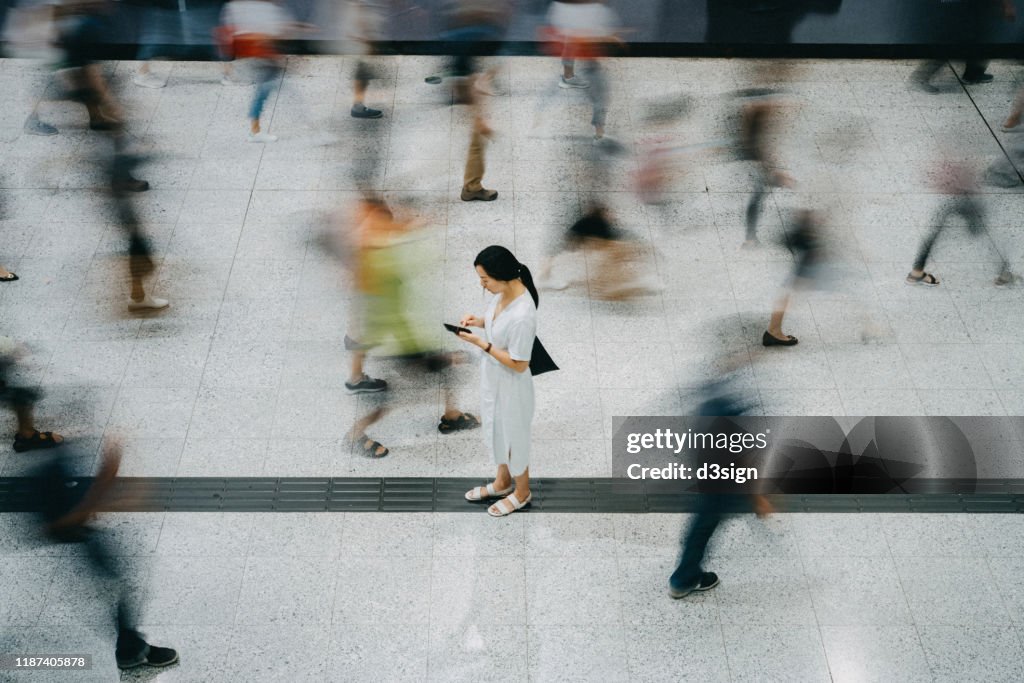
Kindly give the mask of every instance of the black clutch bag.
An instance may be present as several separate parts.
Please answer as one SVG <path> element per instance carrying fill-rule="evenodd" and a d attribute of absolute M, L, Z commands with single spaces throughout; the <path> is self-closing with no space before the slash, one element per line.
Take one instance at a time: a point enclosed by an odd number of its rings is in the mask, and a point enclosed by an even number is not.
<path fill-rule="evenodd" d="M 529 367 L 531 374 L 535 376 L 559 369 L 550 356 L 540 341 L 539 338 L 535 337 Z"/>

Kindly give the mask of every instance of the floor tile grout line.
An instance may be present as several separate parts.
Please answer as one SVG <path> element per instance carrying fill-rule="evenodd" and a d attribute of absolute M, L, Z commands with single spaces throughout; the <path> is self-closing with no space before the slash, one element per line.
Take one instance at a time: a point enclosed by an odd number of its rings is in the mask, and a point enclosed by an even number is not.
<path fill-rule="evenodd" d="M 999 138 L 975 99 L 968 88 L 966 83 L 958 77 L 952 63 L 947 62 L 947 65 L 957 79 L 958 83 L 977 113 L 979 118 L 983 122 L 1002 153 L 1004 157 L 1014 170 L 1019 181 L 1024 182 L 1024 176 L 1007 151 L 1003 143 Z"/>
<path fill-rule="evenodd" d="M 926 664 L 929 668 L 930 672 L 934 675 L 934 668 L 927 651 L 924 646 L 924 639 L 921 634 L 918 622 L 913 612 L 903 579 L 900 575 L 898 563 L 888 536 L 883 532 L 882 537 L 886 545 L 889 557 L 896 569 L 895 574 L 895 578 L 899 585 L 901 594 L 907 607 L 910 623 L 912 625 L 916 641 L 924 656 Z"/>
<path fill-rule="evenodd" d="M 1024 626 L 1011 616 L 1009 620 L 1009 627 L 1013 630 L 1015 635 L 1022 650 L 1024 650 Z M 1013 606 L 1009 604 L 1003 591 L 997 590 L 996 592 L 1004 609 L 1007 613 L 1012 615 L 1013 611 Z M 990 577 L 994 579 L 995 575 L 992 564 L 993 557 L 988 553 L 983 558 Z M 998 584 L 993 580 L 991 584 L 993 587 Z"/>
<path fill-rule="evenodd" d="M 203 381 L 205 377 L 214 345 L 217 339 L 217 330 L 223 309 L 224 304 L 227 299 L 227 292 L 237 259 L 238 249 L 245 234 L 245 228 L 249 212 L 255 193 L 255 187 L 259 174 L 259 168 L 262 164 L 265 148 L 259 149 L 259 161 L 256 174 L 252 177 L 252 183 L 249 189 L 249 197 L 241 221 L 241 228 L 235 243 L 230 266 L 218 306 L 217 312 L 208 341 L 207 351 L 202 370 L 199 375 L 200 379 L 195 395 L 183 441 L 182 450 L 176 472 L 180 470 L 182 461 L 187 449 L 193 421 L 195 417 L 198 404 L 204 388 Z"/>
<path fill-rule="evenodd" d="M 815 603 L 813 591 L 811 589 L 811 578 L 808 574 L 808 569 L 805 554 L 800 550 L 799 537 L 799 531 L 796 532 L 797 547 L 796 558 L 801 568 L 809 600 L 811 607 L 811 611 L 814 616 L 816 632 L 818 636 L 818 640 L 830 679 L 834 681 L 834 677 L 831 663 L 829 659 L 820 617 Z"/>

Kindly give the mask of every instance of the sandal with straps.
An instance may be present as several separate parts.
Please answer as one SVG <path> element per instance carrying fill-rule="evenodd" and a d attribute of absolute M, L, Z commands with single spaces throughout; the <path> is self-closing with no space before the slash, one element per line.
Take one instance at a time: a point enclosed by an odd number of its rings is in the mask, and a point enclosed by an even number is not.
<path fill-rule="evenodd" d="M 23 436 L 16 434 L 13 446 L 14 450 L 19 453 L 35 450 L 46 449 L 57 447 L 63 443 L 63 439 L 59 434 L 55 434 L 51 431 L 43 432 L 36 430 L 29 436 Z"/>
<path fill-rule="evenodd" d="M 444 434 L 462 430 L 474 429 L 481 426 L 480 421 L 473 415 L 469 413 L 463 413 L 453 419 L 446 418 L 442 416 L 437 429 Z"/>
<path fill-rule="evenodd" d="M 465 493 L 465 499 L 469 501 L 480 501 L 488 498 L 503 497 L 513 492 L 515 488 L 514 484 L 502 490 L 496 490 L 492 481 L 485 486 L 473 488 Z"/>
<path fill-rule="evenodd" d="M 919 284 L 931 287 L 939 285 L 939 281 L 931 273 L 923 272 L 921 276 L 917 277 L 909 273 L 906 278 L 906 283 L 912 285 Z"/>
<path fill-rule="evenodd" d="M 382 458 L 388 455 L 390 451 L 380 443 L 363 434 L 362 436 L 349 440 L 353 449 L 358 451 L 362 455 L 369 458 L 377 459 Z M 382 448 L 384 452 L 377 452 Z M 356 447 L 361 445 L 361 449 Z"/>
<path fill-rule="evenodd" d="M 495 517 L 503 517 L 521 509 L 532 502 L 532 493 L 528 495 L 524 501 L 520 502 L 516 497 L 514 492 L 505 498 L 490 506 L 487 511 L 490 516 Z"/>

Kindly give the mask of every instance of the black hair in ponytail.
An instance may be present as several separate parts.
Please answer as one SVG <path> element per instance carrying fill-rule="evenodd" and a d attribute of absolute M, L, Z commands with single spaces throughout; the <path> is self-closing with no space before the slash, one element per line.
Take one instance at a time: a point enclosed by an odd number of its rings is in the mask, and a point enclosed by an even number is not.
<path fill-rule="evenodd" d="M 519 278 L 527 289 L 534 301 L 536 306 L 539 306 L 539 296 L 530 271 L 526 266 L 518 262 L 515 256 L 507 248 L 497 245 L 493 245 L 486 248 L 479 253 L 472 265 L 482 267 L 488 276 L 496 280 L 506 282 Z"/>

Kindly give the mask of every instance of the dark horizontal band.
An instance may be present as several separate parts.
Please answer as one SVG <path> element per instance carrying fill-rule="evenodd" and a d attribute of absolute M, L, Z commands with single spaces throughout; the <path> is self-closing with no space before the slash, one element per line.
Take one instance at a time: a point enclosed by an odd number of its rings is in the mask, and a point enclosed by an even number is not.
<path fill-rule="evenodd" d="M 124 478 L 118 479 L 107 510 L 129 512 L 468 512 L 482 513 L 485 504 L 467 502 L 463 496 L 469 488 L 487 483 L 483 479 L 455 478 Z M 772 498 L 779 512 L 1019 513 L 1024 512 L 1024 480 L 993 480 L 972 483 L 975 492 L 968 494 L 949 493 L 862 495 L 855 494 L 783 495 Z M 529 509 L 535 513 L 679 513 L 695 511 L 700 497 L 693 494 L 653 494 L 642 481 L 633 482 L 607 478 L 539 478 L 531 480 L 533 502 Z M 30 512 L 39 510 L 30 478 L 0 478 L 0 512 Z M 738 512 L 750 510 L 749 498 L 730 495 L 727 506 Z M 79 478 L 78 485 L 88 486 L 92 479 Z"/>

